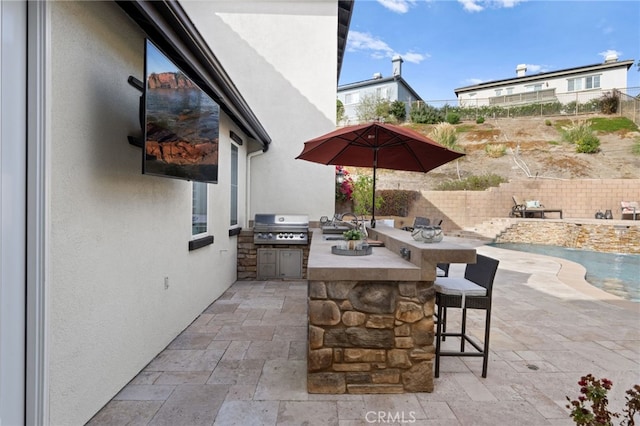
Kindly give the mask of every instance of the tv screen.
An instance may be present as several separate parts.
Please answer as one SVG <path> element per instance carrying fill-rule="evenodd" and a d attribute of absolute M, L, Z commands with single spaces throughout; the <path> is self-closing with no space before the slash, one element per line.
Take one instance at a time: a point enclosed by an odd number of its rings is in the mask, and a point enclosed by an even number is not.
<path fill-rule="evenodd" d="M 217 182 L 218 176 L 219 118 L 219 105 L 178 68 L 164 53 L 148 39 L 145 48 L 144 143 L 143 152 L 143 173 L 152 175 L 204 182 Z"/>

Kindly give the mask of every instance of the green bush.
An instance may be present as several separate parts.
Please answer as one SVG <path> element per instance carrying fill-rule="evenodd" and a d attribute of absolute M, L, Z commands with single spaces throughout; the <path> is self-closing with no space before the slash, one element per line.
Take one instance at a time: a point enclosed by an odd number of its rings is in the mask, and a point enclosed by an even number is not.
<path fill-rule="evenodd" d="M 632 154 L 638 156 L 640 156 L 640 138 L 636 138 L 633 145 L 632 146 Z"/>
<path fill-rule="evenodd" d="M 460 122 L 460 116 L 458 113 L 454 112 L 449 112 L 446 116 L 446 122 L 450 124 L 459 124 Z"/>
<path fill-rule="evenodd" d="M 613 90 L 612 92 L 605 92 L 601 98 L 599 99 L 600 111 L 605 114 L 615 114 L 617 111 L 619 103 L 619 96 L 617 91 Z"/>
<path fill-rule="evenodd" d="M 404 122 L 406 119 L 406 107 L 404 102 L 399 100 L 395 100 L 397 101 L 392 102 L 389 109 L 390 114 L 396 118 L 398 122 Z"/>
<path fill-rule="evenodd" d="M 457 143 L 457 132 L 455 127 L 449 123 L 443 122 L 437 124 L 433 127 L 429 133 L 429 137 L 435 141 L 447 147 L 447 148 L 454 149 L 458 148 Z"/>
<path fill-rule="evenodd" d="M 352 197 L 354 204 L 354 213 L 359 215 L 372 214 L 373 177 L 360 175 L 353 181 L 353 192 Z M 380 196 L 375 196 L 375 203 L 376 210 L 382 206 L 384 201 Z"/>
<path fill-rule="evenodd" d="M 340 123 L 344 120 L 345 116 L 345 109 L 343 103 L 338 99 L 336 99 L 336 123 Z"/>
<path fill-rule="evenodd" d="M 486 144 L 485 147 L 485 152 L 489 157 L 494 158 L 498 158 L 504 156 L 506 153 L 506 148 L 505 144 Z"/>
<path fill-rule="evenodd" d="M 548 126 L 552 126 L 552 124 L 551 120 L 547 119 L 545 121 L 545 125 Z"/>
<path fill-rule="evenodd" d="M 436 124 L 445 120 L 441 112 L 436 108 L 430 105 L 422 103 L 414 103 L 410 112 L 410 118 L 413 123 L 424 124 Z"/>
<path fill-rule="evenodd" d="M 600 141 L 594 134 L 589 124 L 584 121 L 579 122 L 563 128 L 563 139 L 576 145 L 576 152 L 581 153 L 595 153 L 599 151 Z"/>
<path fill-rule="evenodd" d="M 475 175 L 459 180 L 453 180 L 442 183 L 435 188 L 436 190 L 449 191 L 462 190 L 481 191 L 491 187 L 496 187 L 503 183 L 507 182 L 507 180 L 499 175 L 490 174 L 479 176 Z"/>
<path fill-rule="evenodd" d="M 485 122 L 485 118 L 482 116 L 478 116 L 476 119 L 476 123 L 479 124 L 481 124 Z"/>

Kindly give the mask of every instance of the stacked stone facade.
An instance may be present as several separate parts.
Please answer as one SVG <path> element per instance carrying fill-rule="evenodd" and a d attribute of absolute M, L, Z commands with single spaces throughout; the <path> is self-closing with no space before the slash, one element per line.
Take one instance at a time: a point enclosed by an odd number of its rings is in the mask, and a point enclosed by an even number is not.
<path fill-rule="evenodd" d="M 428 281 L 408 282 L 368 281 L 310 281 L 308 297 L 309 332 L 308 359 L 308 393 L 344 394 L 426 392 L 433 392 L 434 324 L 434 309 L 435 293 L 433 283 Z"/>

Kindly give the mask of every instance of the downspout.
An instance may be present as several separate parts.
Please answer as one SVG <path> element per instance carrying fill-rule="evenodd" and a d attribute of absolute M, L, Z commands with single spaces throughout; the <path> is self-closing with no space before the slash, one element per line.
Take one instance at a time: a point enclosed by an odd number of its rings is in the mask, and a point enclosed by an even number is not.
<path fill-rule="evenodd" d="M 246 186 L 245 209 L 245 224 L 244 228 L 249 228 L 251 200 L 251 160 L 256 156 L 264 154 L 266 152 L 266 148 L 262 150 L 253 152 L 248 154 L 246 158 Z"/>

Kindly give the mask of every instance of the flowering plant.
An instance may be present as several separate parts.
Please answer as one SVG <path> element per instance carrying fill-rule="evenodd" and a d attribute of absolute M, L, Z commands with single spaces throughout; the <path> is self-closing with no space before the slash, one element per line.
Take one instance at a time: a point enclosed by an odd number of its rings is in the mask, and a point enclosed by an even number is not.
<path fill-rule="evenodd" d="M 340 202 L 349 201 L 352 199 L 353 189 L 353 182 L 352 178 L 347 170 L 342 166 L 336 166 L 335 169 L 336 180 L 335 189 L 335 199 Z M 337 177 L 340 175 L 342 175 L 341 183 Z"/>
<path fill-rule="evenodd" d="M 613 426 L 612 418 L 620 418 L 620 413 L 613 413 L 608 410 L 608 402 L 607 393 L 611 388 L 613 383 L 609 380 L 605 378 L 601 379 L 596 379 L 593 375 L 589 374 L 587 376 L 583 376 L 578 383 L 581 387 L 580 391 L 580 395 L 577 400 L 572 400 L 568 397 L 569 404 L 565 407 L 571 410 L 570 416 L 578 426 Z M 627 417 L 620 425 L 635 426 L 634 416 L 640 411 L 640 385 L 635 385 L 633 388 L 626 391 L 626 405 L 623 411 Z M 591 403 L 591 407 L 587 409 L 587 403 Z"/>

